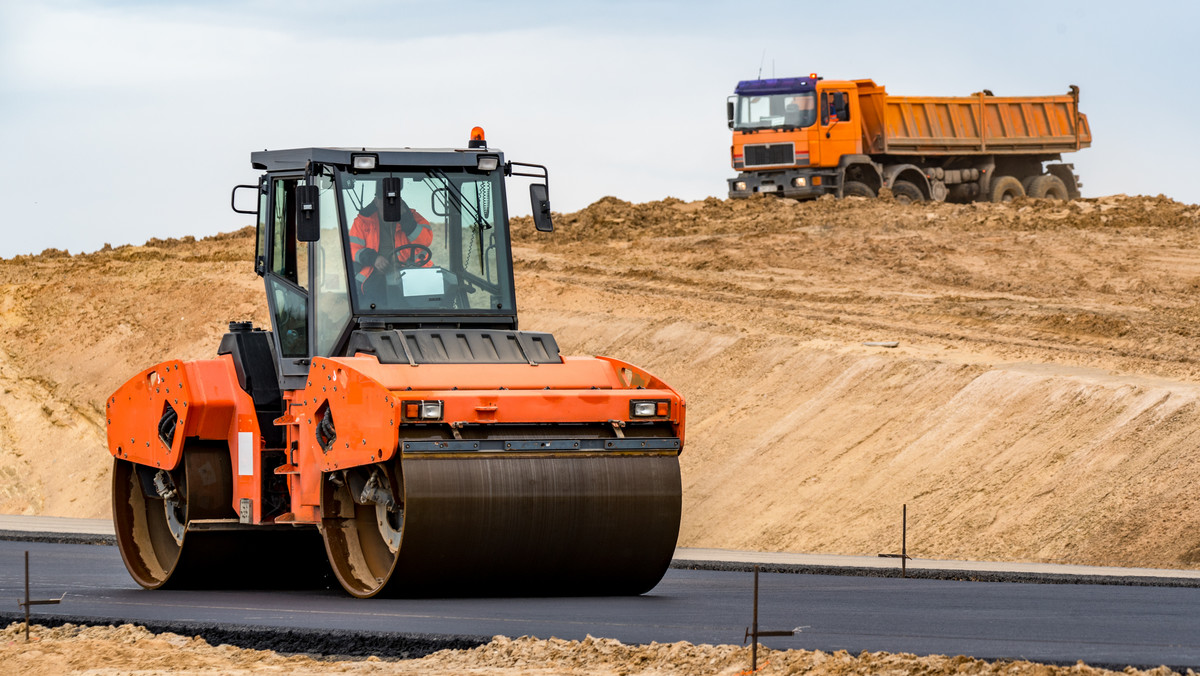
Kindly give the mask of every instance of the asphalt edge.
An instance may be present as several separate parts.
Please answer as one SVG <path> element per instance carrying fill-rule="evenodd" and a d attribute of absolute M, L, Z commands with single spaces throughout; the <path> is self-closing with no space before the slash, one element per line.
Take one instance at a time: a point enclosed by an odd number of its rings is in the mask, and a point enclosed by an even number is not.
<path fill-rule="evenodd" d="M 11 541 L 20 541 L 57 544 L 78 544 L 116 546 L 116 540 L 115 535 L 78 533 L 66 533 L 0 530 L 0 540 Z"/>
<path fill-rule="evenodd" d="M 1003 571 L 968 571 L 939 569 L 909 568 L 904 576 L 910 579 L 1037 584 L 1080 584 L 1188 588 L 1200 588 L 1200 578 L 1190 578 L 1146 576 L 1092 575 Z M 674 569 L 736 572 L 752 572 L 756 564 L 763 573 L 828 575 L 859 577 L 901 578 L 900 567 L 887 568 L 799 564 L 736 562 L 701 560 L 673 559 L 669 566 Z M 58 533 L 0 530 L 0 540 L 36 542 L 40 543 L 115 546 L 116 542 L 114 535 L 77 533 Z"/>
<path fill-rule="evenodd" d="M 693 560 L 673 560 L 670 565 L 673 569 L 739 572 L 753 572 L 755 566 L 764 573 L 828 575 L 863 577 L 900 578 L 930 580 L 1040 584 L 1076 584 L 1163 587 L 1200 588 L 1200 579 L 1193 578 L 1107 575 L 1088 575 L 1057 573 L 1038 573 L 1007 571 L 970 571 L 909 568 L 903 576 L 899 567 L 889 568 L 770 563 L 758 563 Z"/>
<path fill-rule="evenodd" d="M 79 616 L 37 614 L 30 617 L 31 624 L 52 627 L 67 625 L 86 626 L 117 626 L 127 623 L 142 627 L 155 634 L 168 632 L 189 637 L 200 637 L 214 647 L 225 644 L 247 649 L 268 650 L 291 655 L 305 655 L 318 659 L 375 657 L 397 659 L 416 659 L 444 649 L 467 650 L 489 643 L 493 637 L 448 634 L 444 635 L 352 631 L 348 630 L 285 628 L 199 622 L 139 621 L 126 623 Z M 23 613 L 0 611 L 0 624 L 24 623 Z"/>
<path fill-rule="evenodd" d="M 39 614 L 30 617 L 31 625 L 52 628 L 70 624 L 81 627 L 96 626 L 139 626 L 154 634 L 173 633 L 181 636 L 202 638 L 212 646 L 229 645 L 244 649 L 271 650 L 284 655 L 304 655 L 320 661 L 364 659 L 373 656 L 383 659 L 418 659 L 443 649 L 470 650 L 489 643 L 493 638 L 481 636 L 392 633 L 345 630 L 323 630 L 209 623 L 139 621 L 118 623 L 89 617 Z M 1086 662 L 1089 667 L 1120 672 L 1130 667 L 1149 671 L 1162 666 L 1180 674 L 1191 673 L 1192 667 L 1179 665 L 1107 663 L 1102 662 Z M 0 626 L 24 623 L 24 614 L 0 610 Z M 1025 658 L 976 656 L 980 660 L 999 665 L 1021 661 Z M 1073 667 L 1077 661 L 1038 660 L 1031 663 L 1050 666 Z"/>

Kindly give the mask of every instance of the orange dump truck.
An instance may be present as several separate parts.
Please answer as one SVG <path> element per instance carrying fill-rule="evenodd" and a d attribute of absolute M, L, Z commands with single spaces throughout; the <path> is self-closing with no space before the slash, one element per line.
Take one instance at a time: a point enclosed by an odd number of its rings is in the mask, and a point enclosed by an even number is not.
<path fill-rule="evenodd" d="M 1072 165 L 1061 162 L 1062 154 L 1089 147 L 1092 139 L 1087 119 L 1078 109 L 1079 89 L 1073 85 L 1065 96 L 999 97 L 986 90 L 964 97 L 895 97 L 871 80 L 827 81 L 814 74 L 804 77 L 741 81 L 727 103 L 727 119 L 733 133 L 730 161 L 739 174 L 729 181 L 729 197 L 742 198 L 761 192 L 808 200 L 823 195 L 873 197 L 886 186 L 899 202 L 940 201 L 1007 201 L 1020 196 L 1066 199 L 1079 198 L 1080 183 Z"/>

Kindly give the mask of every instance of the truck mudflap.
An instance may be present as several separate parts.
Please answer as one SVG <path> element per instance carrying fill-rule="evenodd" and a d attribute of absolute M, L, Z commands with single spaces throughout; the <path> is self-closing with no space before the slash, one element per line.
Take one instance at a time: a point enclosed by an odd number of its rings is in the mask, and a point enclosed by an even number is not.
<path fill-rule="evenodd" d="M 404 452 L 386 474 L 401 484 L 402 502 L 391 511 L 355 500 L 350 481 L 325 480 L 323 495 L 324 532 L 329 560 L 338 579 L 354 596 L 563 595 L 629 595 L 647 592 L 660 581 L 670 563 L 678 536 L 681 511 L 681 482 L 677 450 L 665 449 L 603 452 Z M 656 439 L 657 445 L 671 447 L 671 439 Z"/>

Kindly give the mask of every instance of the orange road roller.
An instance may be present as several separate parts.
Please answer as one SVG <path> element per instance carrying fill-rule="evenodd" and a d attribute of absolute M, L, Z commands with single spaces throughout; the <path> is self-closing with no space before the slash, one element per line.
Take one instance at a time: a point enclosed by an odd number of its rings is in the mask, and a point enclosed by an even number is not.
<path fill-rule="evenodd" d="M 231 321 L 213 360 L 160 362 L 133 377 L 107 399 L 107 438 L 113 461 L 113 516 L 119 549 L 131 577 L 145 588 L 248 588 L 340 585 L 353 596 L 633 595 L 657 585 L 673 557 L 681 516 L 680 454 L 684 443 L 685 401 L 677 391 L 641 368 L 609 357 L 564 357 L 551 334 L 518 330 L 505 177 L 528 177 L 534 224 L 539 231 L 552 231 L 545 166 L 504 160 L 476 128 L 466 149 L 305 148 L 251 153 L 252 166 L 263 173 L 257 184 L 234 187 L 233 210 L 258 216 L 254 270 L 264 279 L 271 329 Z"/>

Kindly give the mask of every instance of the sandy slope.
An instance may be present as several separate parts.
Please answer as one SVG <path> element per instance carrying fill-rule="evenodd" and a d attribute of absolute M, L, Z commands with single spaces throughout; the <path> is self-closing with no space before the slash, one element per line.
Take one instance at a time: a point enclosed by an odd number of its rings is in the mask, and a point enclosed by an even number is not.
<path fill-rule="evenodd" d="M 1193 489 L 1200 477 L 1200 362 L 1194 349 L 1200 315 L 1200 207 L 1154 198 L 1118 197 L 1080 202 L 902 206 L 874 201 L 715 200 L 630 205 L 608 197 L 578 213 L 559 216 L 554 235 L 535 234 L 527 221 L 517 221 L 517 281 L 523 328 L 552 331 L 565 352 L 609 354 L 646 366 L 689 398 L 682 545 L 857 554 L 896 549 L 901 504 L 908 503 L 910 552 L 917 556 L 1177 567 L 1200 567 L 1200 499 Z M 156 242 L 73 257 L 54 252 L 0 262 L 0 382 L 0 512 L 102 517 L 108 511 L 101 400 L 126 377 L 159 359 L 211 356 L 228 319 L 266 320 L 260 282 L 251 271 L 252 238 L 245 231 L 213 240 Z M 899 341 L 899 348 L 865 347 L 864 341 Z"/>

